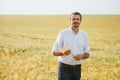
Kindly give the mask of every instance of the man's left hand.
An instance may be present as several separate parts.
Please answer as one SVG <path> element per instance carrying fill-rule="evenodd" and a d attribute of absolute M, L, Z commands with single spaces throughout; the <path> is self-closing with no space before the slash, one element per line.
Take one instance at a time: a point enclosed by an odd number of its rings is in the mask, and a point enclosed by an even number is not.
<path fill-rule="evenodd" d="M 83 54 L 79 54 L 74 56 L 73 56 L 76 61 L 78 61 L 82 59 L 83 58 Z"/>

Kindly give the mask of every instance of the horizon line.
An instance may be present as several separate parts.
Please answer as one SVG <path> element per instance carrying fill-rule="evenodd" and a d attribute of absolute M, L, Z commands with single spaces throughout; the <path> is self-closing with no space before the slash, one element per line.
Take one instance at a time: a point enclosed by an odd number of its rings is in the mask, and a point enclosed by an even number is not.
<path fill-rule="evenodd" d="M 71 15 L 69 14 L 0 14 L 1 15 Z M 120 14 L 81 14 L 84 15 L 120 15 Z"/>

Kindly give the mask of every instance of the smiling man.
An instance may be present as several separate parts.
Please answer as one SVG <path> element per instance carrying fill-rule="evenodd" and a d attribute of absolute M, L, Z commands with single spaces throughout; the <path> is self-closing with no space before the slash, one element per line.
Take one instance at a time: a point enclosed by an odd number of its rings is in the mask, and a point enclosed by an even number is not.
<path fill-rule="evenodd" d="M 52 52 L 54 56 L 60 56 L 58 57 L 59 65 L 58 80 L 80 80 L 81 76 L 81 65 L 83 62 L 83 60 L 89 58 L 90 52 L 90 50 L 88 42 L 88 37 L 86 33 L 86 32 L 83 31 L 79 29 L 80 24 L 82 20 L 82 17 L 80 13 L 78 12 L 73 12 L 70 17 L 71 24 L 70 28 L 62 30 L 63 31 L 60 31 L 58 35 L 55 43 L 52 49 Z"/>

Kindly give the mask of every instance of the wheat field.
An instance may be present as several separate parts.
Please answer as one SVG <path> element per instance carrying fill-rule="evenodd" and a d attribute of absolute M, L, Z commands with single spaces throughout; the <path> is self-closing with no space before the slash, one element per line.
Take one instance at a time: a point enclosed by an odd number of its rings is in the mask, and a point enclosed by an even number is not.
<path fill-rule="evenodd" d="M 57 57 L 53 56 L 51 52 L 51 49 L 53 45 L 59 31 L 70 26 L 70 22 L 69 15 L 1 15 L 0 18 L 0 80 L 57 80 L 58 70 L 58 64 Z M 120 80 L 120 15 L 83 15 L 83 19 L 80 28 L 88 33 L 90 46 L 91 54 L 89 59 L 86 59 L 82 65 L 82 76 L 81 80 Z"/>

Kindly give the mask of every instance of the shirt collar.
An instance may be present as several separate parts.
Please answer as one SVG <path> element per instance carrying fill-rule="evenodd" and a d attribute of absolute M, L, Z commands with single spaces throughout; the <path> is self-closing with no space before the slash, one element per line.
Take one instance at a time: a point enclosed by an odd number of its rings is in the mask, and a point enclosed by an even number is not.
<path fill-rule="evenodd" d="M 72 27 L 69 28 L 72 33 L 74 34 L 74 33 L 72 29 Z M 77 35 L 80 33 L 80 29 L 79 28 Z"/>

